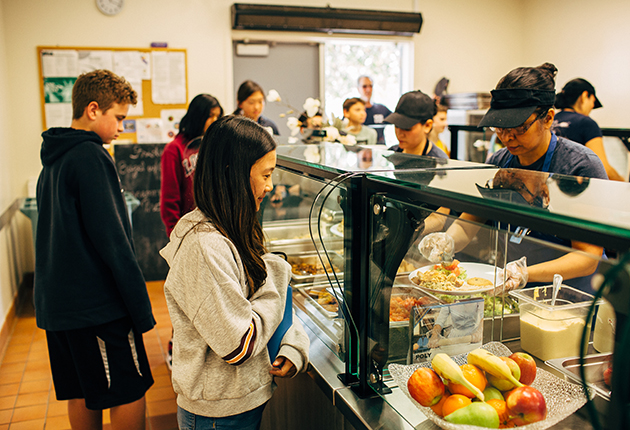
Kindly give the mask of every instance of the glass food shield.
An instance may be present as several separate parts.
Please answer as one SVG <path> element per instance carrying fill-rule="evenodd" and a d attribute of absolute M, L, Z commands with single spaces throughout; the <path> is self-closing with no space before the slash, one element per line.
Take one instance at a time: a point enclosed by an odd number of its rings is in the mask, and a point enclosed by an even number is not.
<path fill-rule="evenodd" d="M 465 222 L 415 203 L 375 194 L 372 198 L 368 300 L 368 360 L 370 364 L 370 385 L 380 394 L 387 394 L 388 368 L 390 363 L 408 364 L 430 360 L 439 351 L 450 355 L 466 352 L 479 347 L 484 339 L 501 338 L 501 317 L 516 311 L 513 300 L 506 295 L 490 295 L 502 281 L 501 268 L 506 257 L 499 252 L 499 241 L 506 241 L 506 234 L 493 228 L 474 223 L 468 223 L 477 230 L 473 241 L 454 254 L 455 259 L 448 264 L 430 262 L 421 252 L 418 245 L 431 233 L 446 231 L 455 223 Z M 518 330 L 518 320 L 515 325 Z"/>
<path fill-rule="evenodd" d="M 396 387 L 397 381 L 391 379 L 390 365 L 416 366 L 421 363 L 428 364 L 438 351 L 453 356 L 464 357 L 471 350 L 494 341 L 508 342 L 519 339 L 523 325 L 518 301 L 500 287 L 511 287 L 511 264 L 525 257 L 527 270 L 533 274 L 542 267 L 572 258 L 585 271 L 606 273 L 618 261 L 597 255 L 597 247 L 564 240 L 513 225 L 486 220 L 465 221 L 459 213 L 457 217 L 443 214 L 412 203 L 376 195 L 373 199 L 372 234 L 372 256 L 369 294 L 370 310 L 369 318 L 372 370 L 369 385 L 396 409 L 400 408 L 387 393 Z M 432 263 L 425 258 L 418 246 L 429 234 L 439 232 L 455 236 L 454 260 L 469 283 L 471 276 L 492 279 L 492 289 L 469 295 L 452 285 L 441 285 L 443 278 L 428 276 L 430 270 L 441 270 L 442 263 Z M 565 344 L 577 357 L 583 329 L 591 330 L 584 320 L 572 314 L 572 318 L 557 322 L 542 318 L 527 318 L 527 335 L 536 339 L 537 350 L 528 351 L 535 356 L 542 342 Z M 572 277 L 564 280 L 558 298 L 562 301 L 567 293 L 590 298 L 593 275 Z M 395 295 L 404 292 L 410 294 L 414 299 L 408 301 L 411 311 L 403 329 L 392 319 L 398 315 Z M 532 295 L 537 287 L 547 291 L 551 282 L 535 282 L 531 280 L 520 285 L 517 291 Z M 395 260 L 404 252 L 389 251 L 382 253 L 378 248 L 391 249 L 400 247 L 406 250 L 389 287 L 389 281 L 392 271 L 388 269 L 388 258 L 392 259 L 390 266 L 396 266 Z M 462 329 L 457 329 L 452 315 L 464 314 L 469 319 Z M 557 378 L 549 376 L 549 380 L 540 382 L 546 389 L 557 383 Z M 468 242 L 457 241 L 458 232 L 465 231 Z M 474 265 L 483 265 L 489 270 L 479 272 Z M 389 306 L 389 321 L 385 322 L 384 311 Z M 480 322 L 473 317 L 481 312 Z M 590 355 L 597 352 L 589 345 Z M 561 326 L 564 331 L 558 334 L 556 329 Z M 405 417 L 404 410 L 399 410 L 400 416 Z M 418 422 L 409 422 L 413 427 Z M 398 235 L 392 232 L 403 231 Z"/>
<path fill-rule="evenodd" d="M 341 360 L 345 362 L 347 351 L 345 335 L 347 328 L 344 318 L 344 271 L 345 263 L 344 240 L 344 213 L 342 209 L 345 192 L 344 185 L 326 188 L 326 182 L 312 177 L 308 178 L 288 171 L 276 169 L 273 175 L 274 190 L 266 196 L 259 213 L 266 241 L 267 251 L 284 254 L 291 265 L 291 283 L 293 290 L 293 303 L 299 310 L 296 315 L 306 327 L 311 327 L 326 346 Z M 321 191 L 325 189 L 331 193 L 324 195 Z"/>

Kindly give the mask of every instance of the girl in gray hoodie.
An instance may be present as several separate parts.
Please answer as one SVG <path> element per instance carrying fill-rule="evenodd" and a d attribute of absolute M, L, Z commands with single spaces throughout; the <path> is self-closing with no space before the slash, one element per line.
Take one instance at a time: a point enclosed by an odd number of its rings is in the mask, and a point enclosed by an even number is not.
<path fill-rule="evenodd" d="M 229 425 L 221 428 L 259 429 L 263 408 L 275 389 L 273 377 L 290 377 L 307 369 L 309 339 L 296 317 L 283 337 L 278 356 L 270 360 L 267 344 L 283 318 L 287 291 L 291 276 L 291 267 L 285 260 L 265 252 L 262 229 L 256 215 L 264 196 L 273 189 L 271 176 L 276 164 L 276 142 L 261 126 L 243 117 L 227 116 L 215 122 L 207 131 L 201 143 L 194 180 L 194 195 L 197 208 L 181 218 L 170 236 L 170 241 L 161 253 L 171 267 L 164 286 L 166 299 L 174 331 L 172 381 L 177 396 L 179 429 L 209 429 L 216 425 Z"/>

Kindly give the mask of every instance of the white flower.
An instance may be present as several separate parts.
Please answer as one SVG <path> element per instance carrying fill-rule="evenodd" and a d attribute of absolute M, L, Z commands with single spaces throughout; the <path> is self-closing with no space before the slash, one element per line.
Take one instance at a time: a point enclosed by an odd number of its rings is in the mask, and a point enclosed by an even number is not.
<path fill-rule="evenodd" d="M 337 140 L 340 136 L 339 132 L 337 128 L 332 126 L 328 126 L 330 127 L 324 127 L 326 128 L 322 129 L 326 131 L 326 135 L 325 140 L 333 142 Z"/>
<path fill-rule="evenodd" d="M 296 144 L 298 141 L 299 140 L 295 137 L 291 136 L 288 139 L 288 144 Z"/>
<path fill-rule="evenodd" d="M 342 144 L 350 146 L 356 145 L 356 138 L 354 135 L 348 134 L 349 135 L 341 136 L 340 136 L 339 140 Z"/>
<path fill-rule="evenodd" d="M 306 161 L 315 163 L 319 163 L 321 158 L 318 146 L 314 145 L 308 145 L 304 152 L 304 154 Z"/>
<path fill-rule="evenodd" d="M 293 117 L 288 117 L 287 120 L 287 126 L 291 131 L 291 136 L 296 136 L 300 131 L 300 127 L 301 123 L 297 118 Z"/>
<path fill-rule="evenodd" d="M 275 89 L 270 89 L 267 96 L 267 101 L 270 102 L 280 102 L 281 100 L 281 98 L 279 94 Z"/>
<path fill-rule="evenodd" d="M 319 100 L 310 97 L 308 98 L 307 98 L 303 106 L 309 118 L 312 117 L 317 114 L 318 111 L 321 104 Z"/>

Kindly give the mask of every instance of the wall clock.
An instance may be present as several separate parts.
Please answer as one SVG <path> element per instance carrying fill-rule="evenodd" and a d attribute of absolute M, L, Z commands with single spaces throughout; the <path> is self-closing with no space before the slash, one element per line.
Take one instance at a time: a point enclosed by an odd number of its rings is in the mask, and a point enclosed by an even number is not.
<path fill-rule="evenodd" d="M 96 0 L 96 6 L 103 14 L 111 16 L 118 14 L 123 8 L 124 0 Z"/>

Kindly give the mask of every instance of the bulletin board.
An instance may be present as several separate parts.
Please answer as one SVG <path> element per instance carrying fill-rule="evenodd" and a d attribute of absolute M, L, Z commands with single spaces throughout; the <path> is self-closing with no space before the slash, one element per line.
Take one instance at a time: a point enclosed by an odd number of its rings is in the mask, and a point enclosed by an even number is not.
<path fill-rule="evenodd" d="M 80 74 L 99 69 L 108 69 L 121 76 L 131 83 L 138 94 L 138 104 L 130 109 L 127 119 L 123 123 L 125 131 L 120 135 L 116 143 L 165 143 L 171 141 L 177 133 L 179 121 L 186 111 L 188 98 L 186 49 L 156 48 L 129 48 L 37 46 L 42 117 L 44 130 L 53 127 L 69 127 L 72 119 L 71 100 L 72 86 Z"/>

